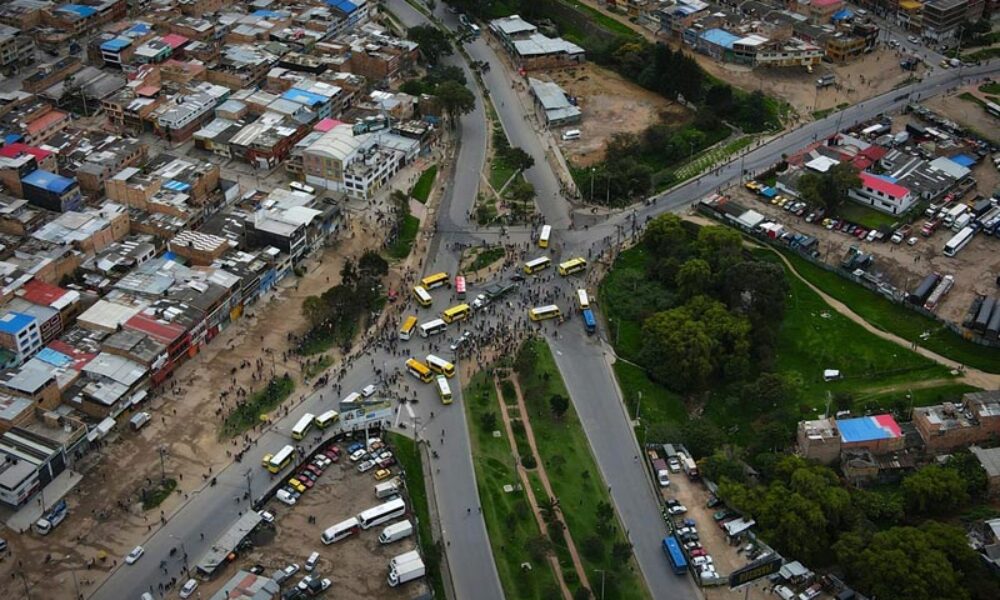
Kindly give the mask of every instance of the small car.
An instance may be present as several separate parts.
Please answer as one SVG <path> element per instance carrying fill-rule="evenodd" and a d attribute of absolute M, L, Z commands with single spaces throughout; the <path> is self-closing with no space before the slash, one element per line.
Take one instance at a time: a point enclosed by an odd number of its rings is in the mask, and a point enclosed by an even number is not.
<path fill-rule="evenodd" d="M 197 588 L 198 584 L 197 580 L 191 578 L 183 585 L 179 593 L 179 597 L 183 599 L 189 598 L 193 594 Z"/>
<path fill-rule="evenodd" d="M 361 389 L 361 393 L 363 397 L 370 397 L 376 393 L 377 389 L 374 384 L 370 384 Z"/>
<path fill-rule="evenodd" d="M 263 574 L 265 571 L 265 567 L 260 564 L 254 564 L 249 570 L 249 572 L 256 575 Z"/>
<path fill-rule="evenodd" d="M 357 462 L 365 456 L 367 455 L 367 451 L 362 448 L 352 452 L 348 458 L 353 462 Z"/>
<path fill-rule="evenodd" d="M 385 468 L 380 468 L 374 472 L 374 477 L 376 481 L 381 481 L 390 477 L 392 474 L 390 470 Z"/>
<path fill-rule="evenodd" d="M 287 482 L 290 487 L 301 494 L 306 491 L 307 487 L 296 478 L 292 478 Z"/>
<path fill-rule="evenodd" d="M 918 241 L 918 237 L 910 237 L 907 241 L 907 245 L 912 246 L 916 245 Z"/>
<path fill-rule="evenodd" d="M 317 477 L 323 473 L 323 467 L 321 467 L 315 463 L 309 463 L 303 468 L 303 472 L 307 471 L 311 473 Z"/>
<path fill-rule="evenodd" d="M 129 565 L 135 564 L 144 554 L 144 548 L 141 546 L 137 546 L 125 557 L 125 563 Z"/>
<path fill-rule="evenodd" d="M 364 443 L 359 441 L 360 442 L 354 442 L 347 446 L 347 452 L 349 455 L 354 453 L 359 449 L 364 449 Z"/>
<path fill-rule="evenodd" d="M 321 472 L 325 471 L 325 470 L 333 461 L 324 454 L 317 454 L 313 459 L 309 466 L 313 466 Z"/>
<path fill-rule="evenodd" d="M 327 447 L 323 452 L 324 455 L 333 462 L 338 462 L 341 454 L 340 448 L 334 445 Z"/>
<path fill-rule="evenodd" d="M 261 517 L 264 522 L 271 524 L 275 522 L 275 517 L 273 513 L 266 511 L 259 511 L 258 513 Z"/>
<path fill-rule="evenodd" d="M 391 455 L 385 458 L 379 458 L 375 460 L 376 464 L 381 468 L 387 468 L 396 464 L 396 459 Z"/>
<path fill-rule="evenodd" d="M 366 460 L 362 462 L 357 466 L 357 472 L 364 473 L 373 469 L 376 465 L 373 460 Z"/>
<path fill-rule="evenodd" d="M 692 558 L 695 557 L 705 556 L 707 553 L 705 549 L 703 548 L 696 548 L 692 550 L 689 553 Z"/>
<path fill-rule="evenodd" d="M 677 505 L 669 506 L 667 509 L 668 514 L 673 516 L 683 514 L 687 512 L 687 508 L 684 505 L 678 504 Z"/>
<path fill-rule="evenodd" d="M 299 498 L 300 494 L 291 488 L 286 486 L 278 490 L 275 495 L 278 500 L 287 505 L 294 506 Z"/>
<path fill-rule="evenodd" d="M 295 478 L 307 489 L 311 489 L 315 484 L 314 480 L 310 478 L 305 473 L 301 473 Z"/>
<path fill-rule="evenodd" d="M 284 574 L 286 580 L 291 577 L 295 574 L 300 570 L 300 566 L 296 563 L 291 563 L 285 567 L 282 571 Z"/>

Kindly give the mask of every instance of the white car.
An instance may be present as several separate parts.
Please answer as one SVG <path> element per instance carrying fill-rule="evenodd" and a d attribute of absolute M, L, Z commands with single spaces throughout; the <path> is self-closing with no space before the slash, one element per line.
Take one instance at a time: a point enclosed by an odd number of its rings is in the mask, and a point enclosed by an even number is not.
<path fill-rule="evenodd" d="M 699 556 L 691 558 L 691 563 L 696 566 L 709 565 L 713 564 L 714 562 L 711 556 L 707 555 Z"/>
<path fill-rule="evenodd" d="M 363 397 L 370 397 L 375 394 L 377 389 L 374 384 L 370 384 L 361 389 L 361 393 Z"/>
<path fill-rule="evenodd" d="M 351 462 L 356 462 L 367 454 L 367 450 L 362 448 L 357 450 L 350 455 L 349 458 Z"/>
<path fill-rule="evenodd" d="M 450 346 L 450 350 L 455 351 L 465 344 L 471 336 L 471 331 L 466 331 L 459 337 L 454 339 Z"/>
<path fill-rule="evenodd" d="M 683 514 L 687 512 L 687 508 L 683 505 L 678 504 L 674 505 L 668 507 L 667 510 L 668 514 L 672 516 L 677 515 Z"/>
<path fill-rule="evenodd" d="M 310 583 L 313 579 L 312 575 L 307 575 L 302 578 L 299 582 L 296 587 L 301 591 L 307 591 Z"/>
<path fill-rule="evenodd" d="M 907 245 L 912 246 L 916 245 L 918 241 L 918 237 L 912 237 L 907 240 Z"/>
<path fill-rule="evenodd" d="M 144 550 L 142 546 L 137 546 L 125 557 L 125 563 L 131 565 L 137 562 L 144 554 Z"/>
<path fill-rule="evenodd" d="M 920 40 L 916 36 L 912 35 L 911 35 L 907 37 L 908 41 L 914 44 L 918 44 Z"/>
<path fill-rule="evenodd" d="M 285 504 L 290 506 L 294 506 L 297 501 L 297 497 L 286 490 L 280 489 L 276 492 L 275 496 L 278 500 Z"/>
<path fill-rule="evenodd" d="M 376 465 L 375 461 L 371 460 L 367 460 L 360 463 L 357 467 L 357 472 L 364 473 L 374 468 Z"/>
<path fill-rule="evenodd" d="M 670 485 L 670 481 L 667 470 L 662 470 L 657 473 L 657 478 L 658 482 L 661 487 L 667 487 Z"/>
<path fill-rule="evenodd" d="M 285 581 L 286 580 L 291 577 L 301 569 L 297 563 L 291 563 L 283 569 L 284 577 Z"/>
<path fill-rule="evenodd" d="M 191 578 L 184 584 L 179 593 L 180 598 L 185 599 L 190 597 L 194 593 L 198 586 L 198 583 L 195 579 Z"/>
<path fill-rule="evenodd" d="M 258 515 L 259 514 L 264 522 L 271 524 L 275 522 L 275 518 L 273 514 L 267 511 L 259 511 Z"/>

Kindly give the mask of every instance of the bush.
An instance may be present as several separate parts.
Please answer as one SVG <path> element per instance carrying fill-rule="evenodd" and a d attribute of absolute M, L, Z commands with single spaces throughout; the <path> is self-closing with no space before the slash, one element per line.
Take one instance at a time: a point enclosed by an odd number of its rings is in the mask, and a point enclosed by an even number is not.
<path fill-rule="evenodd" d="M 537 467 L 537 463 L 533 455 L 527 455 L 522 457 L 521 458 L 521 462 L 522 466 L 526 469 L 534 469 Z"/>

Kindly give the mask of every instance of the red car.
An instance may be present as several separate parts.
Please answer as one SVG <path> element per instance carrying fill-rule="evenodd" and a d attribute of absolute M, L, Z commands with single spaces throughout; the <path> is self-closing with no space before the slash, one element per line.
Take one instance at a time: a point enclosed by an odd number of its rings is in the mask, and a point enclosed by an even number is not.
<path fill-rule="evenodd" d="M 695 557 L 708 555 L 705 549 L 701 547 L 692 549 L 689 553 L 692 558 Z"/>
<path fill-rule="evenodd" d="M 339 448 L 335 446 L 331 446 L 325 449 L 323 453 L 334 462 L 338 462 L 341 452 Z"/>
<path fill-rule="evenodd" d="M 307 489 L 311 489 L 315 484 L 314 480 L 308 477 L 306 473 L 300 473 L 297 478 Z"/>
<path fill-rule="evenodd" d="M 309 464 L 305 466 L 305 469 L 313 473 L 318 477 L 323 472 L 321 468 L 314 464 Z"/>

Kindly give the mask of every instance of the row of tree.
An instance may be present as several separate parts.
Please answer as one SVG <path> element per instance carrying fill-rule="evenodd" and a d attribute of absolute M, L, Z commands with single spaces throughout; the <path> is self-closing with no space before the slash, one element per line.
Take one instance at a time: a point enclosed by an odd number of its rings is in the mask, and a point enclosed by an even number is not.
<path fill-rule="evenodd" d="M 376 252 L 369 250 L 356 263 L 350 259 L 346 260 L 341 270 L 341 283 L 331 287 L 320 295 L 311 295 L 304 299 L 302 306 L 303 313 L 311 328 L 299 343 L 299 349 L 307 347 L 316 339 L 331 339 L 340 346 L 348 348 L 362 318 L 378 308 L 384 298 L 382 279 L 388 272 L 388 262 Z"/>
<path fill-rule="evenodd" d="M 414 95 L 427 94 L 434 96 L 440 104 L 443 111 L 448 115 L 450 123 L 454 125 L 458 117 L 472 111 L 475 107 L 475 96 L 468 86 L 463 72 L 460 67 L 440 65 L 440 60 L 454 52 L 450 38 L 445 32 L 432 25 L 421 25 L 409 29 L 407 33 L 408 38 L 417 43 L 422 57 L 429 67 L 427 73 L 423 78 L 411 80 L 404 83 L 400 90 Z"/>

